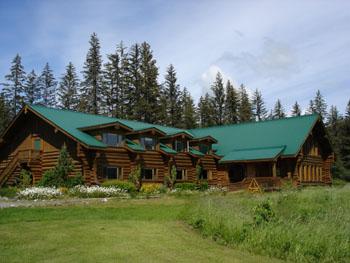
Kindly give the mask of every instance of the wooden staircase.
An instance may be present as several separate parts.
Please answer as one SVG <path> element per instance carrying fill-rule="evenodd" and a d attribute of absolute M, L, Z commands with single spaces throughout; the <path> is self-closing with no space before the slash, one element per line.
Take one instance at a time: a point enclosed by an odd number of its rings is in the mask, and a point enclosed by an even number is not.
<path fill-rule="evenodd" d="M 15 171 L 19 164 L 18 161 L 18 153 L 16 153 L 6 166 L 2 171 L 0 175 L 0 187 L 4 184 L 13 172 Z"/>

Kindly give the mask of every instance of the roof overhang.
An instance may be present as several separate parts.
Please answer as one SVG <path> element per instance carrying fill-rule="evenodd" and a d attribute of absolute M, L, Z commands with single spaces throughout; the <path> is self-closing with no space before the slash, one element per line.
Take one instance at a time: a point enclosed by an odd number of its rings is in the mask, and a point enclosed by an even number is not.
<path fill-rule="evenodd" d="M 134 130 L 128 133 L 127 134 L 127 135 L 140 134 L 147 133 L 151 133 L 153 135 L 157 135 L 164 136 L 165 134 L 164 132 L 159 129 L 155 127 L 149 127 L 151 128 L 147 128 L 138 130 Z"/>
<path fill-rule="evenodd" d="M 99 129 L 108 128 L 112 127 L 116 129 L 120 129 L 120 128 L 124 129 L 128 131 L 132 131 L 134 130 L 130 127 L 118 121 L 114 121 L 114 122 L 103 124 L 90 126 L 84 127 L 79 128 L 79 130 L 84 131 L 90 131 Z"/>
<path fill-rule="evenodd" d="M 194 138 L 190 141 L 193 142 L 198 142 L 207 141 L 213 143 L 217 143 L 218 141 L 213 137 L 209 135 L 207 136 L 196 138 Z"/>
<path fill-rule="evenodd" d="M 176 133 L 170 134 L 169 134 L 160 138 L 161 139 L 165 139 L 174 138 L 181 137 L 182 139 L 189 138 L 187 139 L 191 139 L 194 137 L 188 133 L 184 131 L 181 131 Z"/>

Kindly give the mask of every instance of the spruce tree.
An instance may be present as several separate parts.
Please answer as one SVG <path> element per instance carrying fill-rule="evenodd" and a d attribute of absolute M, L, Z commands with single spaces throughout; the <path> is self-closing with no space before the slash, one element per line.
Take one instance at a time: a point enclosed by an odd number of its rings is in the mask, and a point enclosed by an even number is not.
<path fill-rule="evenodd" d="M 313 102 L 315 112 L 319 114 L 321 117 L 323 119 L 327 117 L 327 105 L 324 99 L 324 98 L 321 93 L 320 90 L 317 90 L 315 98 Z"/>
<path fill-rule="evenodd" d="M 48 63 L 47 62 L 39 78 L 39 84 L 38 84 L 41 91 L 41 103 L 46 106 L 51 107 L 57 106 L 56 105 L 56 89 L 57 83 L 55 79 L 52 71 Z"/>
<path fill-rule="evenodd" d="M 246 122 L 251 120 L 252 118 L 252 107 L 249 98 L 248 94 L 244 85 L 242 83 L 240 87 L 239 98 L 239 121 L 242 122 Z"/>
<path fill-rule="evenodd" d="M 174 67 L 171 63 L 167 69 L 167 71 L 165 77 L 164 90 L 164 94 L 167 98 L 167 105 L 168 103 L 167 112 L 167 119 L 166 124 L 170 126 L 177 127 L 181 125 L 182 118 L 181 114 L 182 112 L 181 105 L 181 94 L 180 87 L 177 83 L 177 81 L 176 72 Z"/>
<path fill-rule="evenodd" d="M 350 178 L 350 118 L 346 117 L 342 123 L 341 126 L 338 137 L 339 137 L 339 146 L 340 158 L 345 169 L 347 169 L 348 175 L 348 181 Z"/>
<path fill-rule="evenodd" d="M 21 58 L 18 53 L 13 60 L 12 63 L 9 74 L 5 76 L 6 81 L 7 81 L 4 85 L 3 92 L 4 98 L 7 104 L 10 108 L 10 118 L 14 117 L 21 108 L 23 103 L 23 94 L 25 82 L 25 72 L 21 62 Z"/>
<path fill-rule="evenodd" d="M 41 99 L 40 89 L 39 84 L 39 80 L 34 70 L 32 70 L 27 76 L 26 81 L 24 87 L 24 99 L 25 103 L 32 104 L 34 104 L 40 101 Z"/>
<path fill-rule="evenodd" d="M 190 94 L 187 90 L 186 88 L 183 89 L 181 102 L 182 106 L 182 119 L 181 123 L 177 126 L 185 129 L 189 129 L 196 128 L 197 126 L 197 116 L 194 102 Z"/>
<path fill-rule="evenodd" d="M 314 101 L 312 100 L 309 101 L 309 106 L 307 112 L 309 114 L 313 114 L 317 111 L 315 111 Z"/>
<path fill-rule="evenodd" d="M 168 99 L 163 88 L 162 87 L 160 91 L 159 106 L 159 110 L 157 116 L 157 123 L 161 125 L 169 125 L 167 124 L 168 120 L 168 112 L 167 114 L 168 106 Z"/>
<path fill-rule="evenodd" d="M 226 84 L 226 92 L 225 111 L 225 115 L 226 123 L 231 124 L 238 123 L 239 118 L 238 114 L 239 100 L 238 95 L 236 91 L 230 81 L 228 80 Z"/>
<path fill-rule="evenodd" d="M 4 95 L 1 92 L 0 97 L 0 135 L 2 134 L 7 127 L 10 121 L 10 110 L 6 102 Z"/>
<path fill-rule="evenodd" d="M 203 127 L 207 127 L 212 126 L 215 124 L 213 120 L 214 110 L 212 102 L 212 99 L 208 93 L 206 93 L 204 97 L 202 95 L 201 97 L 198 104 L 199 118 L 200 126 Z"/>
<path fill-rule="evenodd" d="M 224 123 L 225 97 L 225 93 L 222 75 L 219 71 L 216 76 L 215 82 L 213 84 L 211 88 L 211 89 L 213 93 L 213 97 L 212 99 L 214 111 L 214 120 L 216 125 L 221 125 Z"/>
<path fill-rule="evenodd" d="M 341 117 L 338 110 L 336 106 L 332 105 L 330 108 L 330 111 L 328 115 L 327 122 L 327 126 L 334 128 L 336 127 L 341 119 Z"/>
<path fill-rule="evenodd" d="M 297 101 L 296 101 L 294 105 L 293 104 L 292 113 L 291 111 L 292 116 L 300 116 L 301 114 L 301 110 L 300 106 Z"/>
<path fill-rule="evenodd" d="M 59 88 L 58 95 L 59 106 L 64 109 L 73 110 L 77 110 L 79 101 L 78 95 L 79 79 L 78 79 L 74 65 L 71 62 L 67 65 L 65 74 L 63 75 L 59 84 Z"/>
<path fill-rule="evenodd" d="M 140 52 L 141 58 L 140 72 L 141 80 L 141 86 L 139 91 L 136 91 L 136 104 L 134 105 L 136 114 L 136 119 L 142 121 L 153 123 L 157 121 L 157 113 L 159 109 L 159 103 L 160 89 L 159 85 L 157 81 L 158 73 L 158 69 L 156 65 L 156 60 L 154 59 L 152 51 L 150 45 L 145 42 L 141 44 Z"/>
<path fill-rule="evenodd" d="M 350 101 L 349 99 L 346 109 L 345 114 L 346 118 L 350 118 Z"/>
<path fill-rule="evenodd" d="M 273 113 L 273 119 L 280 119 L 286 117 L 286 115 L 283 107 L 280 100 L 278 99 L 275 105 Z"/>
<path fill-rule="evenodd" d="M 256 121 L 260 121 L 265 120 L 267 116 L 267 112 L 263 98 L 261 92 L 256 89 L 253 95 L 252 103 L 252 107 L 253 115 L 254 116 Z"/>
<path fill-rule="evenodd" d="M 104 64 L 104 69 L 103 74 L 104 78 L 103 85 L 103 101 L 102 105 L 107 115 L 113 116 L 119 118 L 126 118 L 127 114 L 127 109 L 128 100 L 127 96 L 128 88 L 127 65 L 128 67 L 127 59 L 127 55 L 126 48 L 122 42 L 117 46 L 115 53 L 107 55 L 108 62 Z"/>
<path fill-rule="evenodd" d="M 126 94 L 127 102 L 126 106 L 126 110 L 128 118 L 133 119 L 138 119 L 137 117 L 136 106 L 140 96 L 142 83 L 141 76 L 141 60 L 140 47 L 138 43 L 132 45 L 129 51 L 128 56 L 128 65 L 127 70 L 128 86 Z"/>
<path fill-rule="evenodd" d="M 99 40 L 95 32 L 90 36 L 90 47 L 86 57 L 86 60 L 84 64 L 84 69 L 82 73 L 84 78 L 82 84 L 81 93 L 83 101 L 81 104 L 87 107 L 86 111 L 90 113 L 97 114 L 100 112 L 100 107 L 102 92 L 102 59 L 100 53 L 100 45 Z"/>

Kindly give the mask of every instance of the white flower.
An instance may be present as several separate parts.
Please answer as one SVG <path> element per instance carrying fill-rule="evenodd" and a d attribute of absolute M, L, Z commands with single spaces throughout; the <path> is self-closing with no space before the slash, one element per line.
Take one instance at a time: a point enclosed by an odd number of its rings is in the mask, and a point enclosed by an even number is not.
<path fill-rule="evenodd" d="M 27 199 L 31 199 L 35 200 L 36 199 L 49 199 L 56 198 L 62 196 L 62 194 L 60 190 L 55 188 L 49 187 L 30 187 L 32 188 L 27 188 L 23 190 L 22 190 L 17 194 L 18 198 Z"/>

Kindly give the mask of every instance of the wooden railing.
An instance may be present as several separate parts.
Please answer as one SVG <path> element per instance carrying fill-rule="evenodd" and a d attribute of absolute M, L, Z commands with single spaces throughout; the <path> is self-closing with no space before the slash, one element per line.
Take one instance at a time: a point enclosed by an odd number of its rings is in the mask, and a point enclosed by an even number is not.
<path fill-rule="evenodd" d="M 279 190 L 281 186 L 281 179 L 278 177 L 248 177 L 243 180 L 243 184 L 248 185 L 248 190 L 252 192 L 256 192 L 271 191 Z"/>
<path fill-rule="evenodd" d="M 2 186 L 6 181 L 9 176 L 16 168 L 18 164 L 18 153 L 16 153 L 11 160 L 7 165 L 5 169 L 0 173 L 0 186 Z"/>
<path fill-rule="evenodd" d="M 17 157 L 19 161 L 26 161 L 35 160 L 40 158 L 40 151 L 33 150 L 29 149 L 30 150 L 19 150 L 17 156 Z"/>

